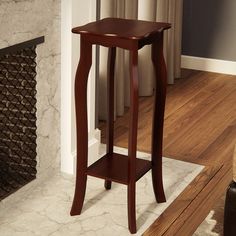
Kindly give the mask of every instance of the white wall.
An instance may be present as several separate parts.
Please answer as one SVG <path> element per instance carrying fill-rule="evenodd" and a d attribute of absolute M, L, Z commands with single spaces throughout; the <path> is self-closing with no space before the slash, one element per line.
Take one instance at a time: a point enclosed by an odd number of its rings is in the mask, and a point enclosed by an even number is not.
<path fill-rule="evenodd" d="M 80 47 L 80 36 L 71 33 L 71 29 L 76 26 L 82 25 L 96 20 L 96 1 L 92 0 L 85 1 L 83 0 L 62 0 L 61 9 L 62 22 L 61 23 L 61 77 L 62 75 L 61 82 L 61 171 L 68 173 L 74 173 L 75 166 L 76 146 L 75 118 L 74 103 L 74 78 L 79 59 Z M 91 69 L 88 84 L 88 111 L 89 147 L 89 163 L 95 161 L 98 155 L 98 149 L 100 141 L 100 134 L 98 130 L 95 130 L 95 49 L 93 55 L 93 65 Z"/>

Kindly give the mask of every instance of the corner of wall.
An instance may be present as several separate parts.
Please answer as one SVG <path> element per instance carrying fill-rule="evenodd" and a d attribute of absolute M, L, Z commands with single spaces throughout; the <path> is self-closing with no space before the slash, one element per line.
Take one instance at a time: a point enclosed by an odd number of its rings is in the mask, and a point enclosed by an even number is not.
<path fill-rule="evenodd" d="M 92 133 L 91 131 L 89 135 L 88 148 L 88 165 L 90 165 L 99 159 L 99 150 L 101 141 L 101 131 L 99 129 L 95 129 Z M 75 174 L 76 172 L 76 151 L 75 149 L 72 153 L 73 163 L 73 171 L 69 174 Z"/>

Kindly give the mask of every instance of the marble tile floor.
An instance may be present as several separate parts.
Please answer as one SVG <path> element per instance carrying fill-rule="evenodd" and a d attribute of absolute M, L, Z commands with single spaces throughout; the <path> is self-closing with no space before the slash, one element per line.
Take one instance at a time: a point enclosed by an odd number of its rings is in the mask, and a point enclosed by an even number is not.
<path fill-rule="evenodd" d="M 104 181 L 93 177 L 88 177 L 86 196 L 82 214 L 78 216 L 71 217 L 69 214 L 74 192 L 74 176 L 56 173 L 49 176 L 43 176 L 39 179 L 34 180 L 29 184 L 25 186 L 12 195 L 0 202 L 0 236 L 7 236 L 78 236 L 121 236 L 130 235 L 127 226 L 127 189 L 125 185 L 113 183 L 111 191 L 106 191 L 103 186 Z M 163 158 L 164 183 L 167 203 L 156 204 L 152 188 L 151 175 L 150 171 L 137 182 L 136 199 L 137 227 L 138 231 L 136 235 L 141 235 L 168 206 L 201 171 L 204 167 L 194 164 L 175 160 L 168 158 Z M 144 158 L 150 158 L 150 154 L 138 152 L 138 157 Z M 128 150 L 121 148 L 114 148 L 117 153 L 125 154 Z"/>

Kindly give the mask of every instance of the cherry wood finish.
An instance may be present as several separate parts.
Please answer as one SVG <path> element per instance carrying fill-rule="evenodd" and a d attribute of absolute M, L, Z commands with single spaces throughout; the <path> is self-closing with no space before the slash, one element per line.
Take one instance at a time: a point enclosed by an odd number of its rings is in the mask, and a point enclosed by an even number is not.
<path fill-rule="evenodd" d="M 114 75 L 115 63 L 116 49 L 114 46 L 113 48 L 109 48 L 108 57 L 108 62 L 107 69 L 108 73 L 107 77 L 107 124 L 108 122 L 107 131 L 107 136 L 106 149 L 107 147 L 106 153 L 112 155 L 113 153 L 113 140 L 114 136 L 113 132 L 114 126 Z M 111 181 L 109 180 L 105 180 L 105 184 L 104 185 L 107 190 L 110 189 L 111 189 Z"/>
<path fill-rule="evenodd" d="M 80 56 L 80 61 L 77 69 L 75 83 L 75 98 L 76 118 L 77 140 L 77 157 L 76 178 L 76 182 L 74 198 L 70 215 L 79 215 L 81 212 L 84 200 L 86 188 L 87 174 L 86 175 L 88 160 L 87 161 L 88 151 L 88 136 L 87 113 L 87 81 L 89 72 L 92 62 L 92 45 L 81 37 Z"/>
<path fill-rule="evenodd" d="M 136 181 L 152 168 L 153 186 L 157 202 L 165 202 L 165 197 L 162 180 L 162 144 L 166 89 L 166 67 L 163 55 L 163 31 L 170 28 L 170 24 L 135 20 L 130 20 L 115 18 L 105 18 L 105 19 L 72 29 L 72 32 L 81 35 L 81 51 L 80 60 L 76 75 L 75 82 L 76 115 L 77 135 L 77 170 L 75 192 L 74 199 L 71 211 L 71 215 L 81 214 L 85 194 L 87 175 L 105 179 L 105 189 L 111 189 L 111 181 L 126 184 L 128 188 L 128 219 L 129 229 L 131 233 L 136 233 L 136 222 L 135 195 Z M 87 168 L 87 158 L 88 150 L 86 94 L 88 73 L 91 66 L 92 48 L 93 44 L 109 47 L 108 64 L 108 84 L 107 99 L 108 105 L 107 146 L 106 155 Z M 138 114 L 138 50 L 148 44 L 152 44 L 152 59 L 155 70 L 157 87 L 156 90 L 155 109 L 153 122 L 152 161 L 148 161 L 136 158 L 137 144 Z M 114 100 L 114 74 L 116 47 L 128 49 L 130 53 L 130 110 L 129 127 L 128 152 L 128 157 L 113 152 Z"/>
<path fill-rule="evenodd" d="M 87 171 L 87 175 L 88 175 L 108 180 L 127 185 L 129 185 L 129 160 L 126 155 L 116 154 L 118 153 L 113 153 L 111 154 L 107 154 L 105 155 L 97 161 L 88 167 Z M 135 183 L 138 180 L 152 168 L 152 166 L 151 161 L 146 160 L 137 158 L 136 161 L 136 167 L 134 175 L 134 179 Z"/>
<path fill-rule="evenodd" d="M 136 158 L 137 142 L 137 138 L 138 110 L 138 48 L 136 48 L 136 50 L 130 52 L 130 116 L 129 125 L 130 129 L 129 134 L 128 146 L 129 166 L 128 165 L 129 170 L 129 174 L 128 195 L 128 215 L 129 229 L 131 233 L 136 232 L 136 228 L 135 203 L 136 202 L 135 195 L 136 186 L 135 185 L 136 181 L 135 177 L 136 173 Z"/>
<path fill-rule="evenodd" d="M 153 117 L 152 140 L 152 165 L 153 163 L 152 172 L 152 177 L 153 187 L 157 203 L 158 202 L 166 202 L 163 186 L 162 169 L 162 159 L 159 157 L 162 157 L 163 130 L 164 120 L 165 101 L 166 95 L 167 75 L 163 53 L 163 37 L 161 37 L 159 41 L 154 42 L 152 45 L 152 59 L 156 76 L 156 83 L 154 107 Z"/>

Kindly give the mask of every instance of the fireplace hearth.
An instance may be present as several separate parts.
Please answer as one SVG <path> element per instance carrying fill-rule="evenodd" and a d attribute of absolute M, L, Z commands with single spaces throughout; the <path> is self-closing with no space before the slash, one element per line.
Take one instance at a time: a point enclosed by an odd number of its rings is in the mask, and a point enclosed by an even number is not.
<path fill-rule="evenodd" d="M 44 42 L 44 37 L 41 37 L 28 41 L 0 50 L 0 200 L 1 200 L 17 190 L 24 185 L 36 178 L 37 169 L 36 168 L 37 163 L 36 158 L 36 141 L 37 137 L 36 132 L 36 71 L 36 48 L 38 44 Z"/>

